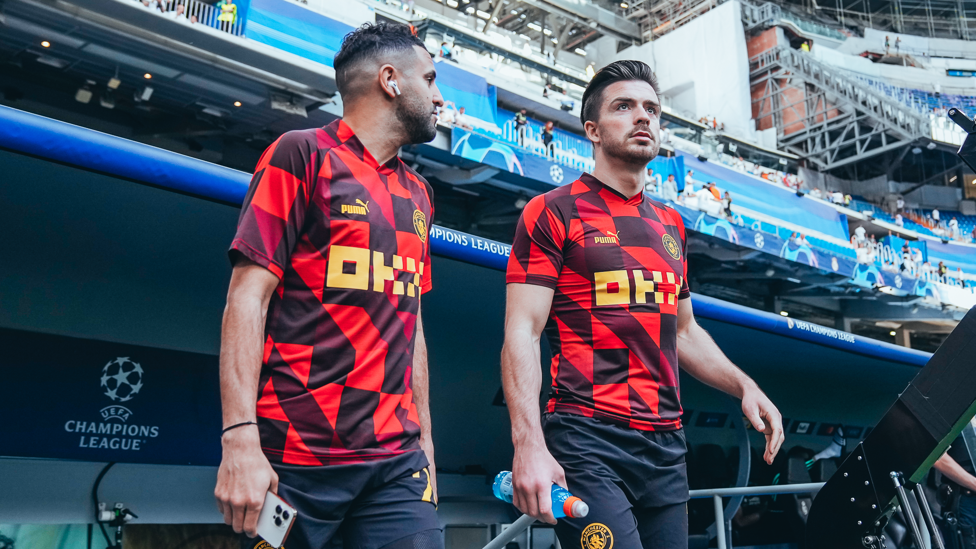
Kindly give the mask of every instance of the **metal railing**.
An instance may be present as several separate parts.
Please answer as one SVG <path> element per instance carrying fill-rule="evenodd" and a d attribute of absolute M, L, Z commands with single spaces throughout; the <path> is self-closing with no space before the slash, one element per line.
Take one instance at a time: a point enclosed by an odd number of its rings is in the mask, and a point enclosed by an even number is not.
<path fill-rule="evenodd" d="M 244 23 L 238 12 L 226 15 L 224 21 L 220 20 L 221 12 L 216 6 L 207 4 L 198 0 L 153 0 L 148 3 L 148 7 L 154 11 L 158 10 L 163 16 L 179 20 L 184 19 L 188 23 L 208 26 L 236 36 L 244 36 Z M 136 0 L 146 5 L 146 1 Z M 180 6 L 184 7 L 181 13 Z"/>
<path fill-rule="evenodd" d="M 716 528 L 717 538 L 717 549 L 727 549 L 726 530 L 724 526 L 724 511 L 722 501 L 723 497 L 772 495 L 781 494 L 814 493 L 820 490 L 826 483 L 805 483 L 796 484 L 756 487 L 742 487 L 711 489 L 691 490 L 689 494 L 691 499 L 700 499 L 712 497 L 713 501 L 716 524 L 722 523 L 724 527 Z"/>
<path fill-rule="evenodd" d="M 805 483 L 799 484 L 753 487 L 741 487 L 710 489 L 689 490 L 690 499 L 713 498 L 716 524 L 725 524 L 724 519 L 722 497 L 786 494 L 815 493 L 821 489 L 825 483 Z M 503 532 L 488 543 L 483 549 L 503 549 L 508 542 L 512 541 L 536 521 L 528 515 L 523 515 Z M 717 529 L 717 549 L 728 549 L 724 527 Z"/>

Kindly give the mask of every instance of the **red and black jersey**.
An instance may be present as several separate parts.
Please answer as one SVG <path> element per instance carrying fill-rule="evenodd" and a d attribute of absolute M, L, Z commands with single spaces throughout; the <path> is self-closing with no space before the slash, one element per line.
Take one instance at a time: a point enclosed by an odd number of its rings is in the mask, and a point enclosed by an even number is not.
<path fill-rule="evenodd" d="M 301 465 L 327 465 L 387 457 L 419 448 L 419 421 L 412 394 L 411 374 L 420 295 L 431 288 L 428 229 L 432 213 L 432 192 L 427 182 L 396 157 L 380 166 L 346 124 L 339 120 L 323 128 L 288 132 L 264 152 L 254 173 L 230 251 L 232 262 L 241 254 L 268 269 L 281 279 L 268 307 L 257 413 L 263 450 L 271 462 Z"/>
<path fill-rule="evenodd" d="M 686 280 L 685 229 L 679 214 L 641 194 L 629 199 L 585 173 L 577 181 L 532 199 L 525 207 L 517 228 L 507 271 L 507 282 L 534 284 L 555 290 L 546 332 L 553 354 L 551 369 L 553 384 L 547 411 L 572 413 L 596 418 L 642 430 L 671 430 L 680 428 L 681 406 L 679 402 L 677 343 L 677 301 L 690 295 Z"/>

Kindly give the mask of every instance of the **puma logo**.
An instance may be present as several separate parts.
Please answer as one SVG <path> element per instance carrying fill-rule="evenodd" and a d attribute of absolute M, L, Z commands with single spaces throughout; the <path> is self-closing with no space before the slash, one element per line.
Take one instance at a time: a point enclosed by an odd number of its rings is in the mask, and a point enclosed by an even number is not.
<path fill-rule="evenodd" d="M 345 214 L 350 213 L 360 215 L 366 215 L 369 213 L 368 206 L 368 201 L 363 201 L 360 199 L 356 199 L 356 203 L 359 205 L 349 205 L 345 204 L 341 205 L 341 213 Z"/>
<path fill-rule="evenodd" d="M 605 237 L 599 236 L 595 238 L 595 244 L 619 244 L 619 231 L 615 232 L 608 231 L 606 232 L 607 236 Z"/>

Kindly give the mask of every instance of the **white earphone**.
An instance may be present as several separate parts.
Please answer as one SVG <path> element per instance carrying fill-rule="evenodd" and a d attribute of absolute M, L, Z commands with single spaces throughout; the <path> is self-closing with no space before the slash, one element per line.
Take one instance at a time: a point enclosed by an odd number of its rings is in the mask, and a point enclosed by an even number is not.
<path fill-rule="evenodd" d="M 401 95 L 401 91 L 400 91 L 396 80 L 391 80 L 389 84 L 397 96 Z"/>

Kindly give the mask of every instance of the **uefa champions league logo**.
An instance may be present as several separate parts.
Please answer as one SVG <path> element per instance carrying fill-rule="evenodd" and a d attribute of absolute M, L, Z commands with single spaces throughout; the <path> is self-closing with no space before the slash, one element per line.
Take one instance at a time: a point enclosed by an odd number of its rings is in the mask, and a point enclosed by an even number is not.
<path fill-rule="evenodd" d="M 757 247 L 759 248 L 763 248 L 764 246 L 764 238 L 762 234 L 758 233 L 756 233 L 754 237 L 754 241 Z"/>
<path fill-rule="evenodd" d="M 159 436 L 160 426 L 148 425 L 128 424 L 133 412 L 121 403 L 129 401 L 144 388 L 144 371 L 141 365 L 133 361 L 128 357 L 119 357 L 104 365 L 101 372 L 100 385 L 104 395 L 114 402 L 99 411 L 100 420 L 93 421 L 78 419 L 68 419 L 64 425 L 64 432 L 80 435 L 77 448 L 104 450 L 140 451 L 145 443 Z"/>
<path fill-rule="evenodd" d="M 561 183 L 564 177 L 564 173 L 560 166 L 554 164 L 550 165 L 549 174 L 553 182 L 557 184 Z"/>
<path fill-rule="evenodd" d="M 144 372 L 140 364 L 132 361 L 127 357 L 120 357 L 108 363 L 103 367 L 100 383 L 105 395 L 109 397 L 113 402 L 125 402 L 130 400 L 143 388 L 143 376 Z"/>

